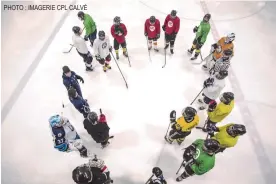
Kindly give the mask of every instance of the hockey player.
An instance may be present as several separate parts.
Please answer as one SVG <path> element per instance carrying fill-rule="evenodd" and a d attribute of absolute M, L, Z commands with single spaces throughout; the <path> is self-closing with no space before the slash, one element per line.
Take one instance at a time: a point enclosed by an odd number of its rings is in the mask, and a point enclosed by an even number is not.
<path fill-rule="evenodd" d="M 238 124 L 230 123 L 221 127 L 212 126 L 208 131 L 208 133 L 210 133 L 212 139 L 213 139 L 217 140 L 220 144 L 220 149 L 215 153 L 223 152 L 226 148 L 230 148 L 235 146 L 237 144 L 239 137 L 240 136 L 245 134 L 246 132 L 246 128 L 244 125 Z M 213 132 L 218 132 L 214 136 Z"/>
<path fill-rule="evenodd" d="M 202 139 L 198 139 L 195 141 L 189 146 L 185 149 L 183 156 L 184 161 L 183 162 L 184 171 L 180 176 L 176 178 L 176 181 L 180 182 L 182 180 L 194 175 L 202 175 L 210 171 L 215 165 L 215 154 L 216 152 L 219 148 L 219 142 L 216 140 L 212 139 L 208 139 L 204 140 Z"/>
<path fill-rule="evenodd" d="M 170 114 L 170 120 L 172 124 L 171 128 L 172 128 L 170 132 L 169 131 L 169 136 L 165 136 L 165 140 L 169 143 L 172 144 L 175 139 L 180 146 L 186 137 L 190 134 L 192 129 L 198 125 L 199 121 L 199 117 L 195 108 L 188 106 L 182 110 L 182 116 L 180 117 L 176 120 L 176 112 L 174 111 L 173 110 Z"/>
<path fill-rule="evenodd" d="M 127 35 L 127 29 L 125 25 L 126 24 L 121 23 L 121 18 L 117 16 L 116 16 L 113 21 L 113 24 L 111 28 L 111 33 L 114 39 L 114 46 L 113 46 L 115 50 L 116 54 L 116 58 L 118 61 L 119 57 L 119 47 L 121 46 L 123 50 L 123 55 L 126 57 L 128 57 L 128 53 L 127 52 L 125 36 Z"/>
<path fill-rule="evenodd" d="M 63 80 L 63 84 L 64 84 L 67 90 L 69 90 L 71 88 L 77 89 L 76 90 L 78 94 L 78 95 L 82 97 L 82 93 L 78 80 L 80 80 L 80 82 L 84 83 L 84 81 L 82 77 L 78 75 L 73 71 L 70 70 L 68 66 L 63 66 L 62 71 L 63 69 L 63 74 L 62 76 Z"/>
<path fill-rule="evenodd" d="M 167 184 L 166 180 L 164 178 L 162 170 L 158 167 L 154 167 L 152 170 L 152 175 L 150 179 L 145 183 L 147 184 Z"/>
<path fill-rule="evenodd" d="M 210 26 L 209 21 L 211 17 L 211 15 L 210 14 L 206 14 L 201 22 L 199 26 L 194 27 L 193 32 L 196 33 L 196 36 L 193 42 L 193 44 L 190 50 L 188 50 L 188 53 L 193 54 L 194 49 L 195 51 L 195 55 L 190 59 L 193 60 L 197 59 L 197 58 L 200 53 L 200 50 L 203 45 L 207 39 L 207 37 L 210 31 Z"/>
<path fill-rule="evenodd" d="M 86 71 L 93 71 L 92 64 L 93 58 L 90 52 L 89 52 L 84 39 L 81 36 L 81 31 L 80 27 L 76 26 L 75 25 L 72 29 L 72 30 L 74 33 L 73 37 L 72 37 L 74 48 L 75 46 L 78 53 L 83 59 L 84 62 L 86 66 Z"/>
<path fill-rule="evenodd" d="M 101 143 L 102 148 L 104 148 L 109 145 L 109 141 L 108 143 L 109 137 L 109 127 L 107 124 L 106 118 L 104 114 L 101 114 L 99 118 L 98 119 L 98 115 L 94 112 L 89 112 L 87 118 L 83 121 L 84 127 L 91 136 L 95 142 L 100 143 Z"/>
<path fill-rule="evenodd" d="M 108 36 L 106 36 L 104 31 L 99 31 L 98 36 L 99 38 L 96 39 L 94 43 L 94 53 L 97 60 L 102 66 L 103 64 L 103 71 L 105 72 L 108 70 L 106 69 L 111 69 L 111 67 L 109 64 L 111 60 L 110 52 L 112 52 L 112 48 L 110 44 L 110 41 Z"/>
<path fill-rule="evenodd" d="M 89 105 L 86 100 L 85 100 L 80 96 L 78 94 L 76 90 L 77 89 L 71 88 L 68 90 L 68 94 L 70 101 L 78 111 L 82 114 L 83 114 L 83 115 L 85 119 L 90 111 L 90 109 Z"/>
<path fill-rule="evenodd" d="M 207 70 L 209 71 L 213 66 L 216 62 L 217 61 L 224 55 L 228 55 L 229 59 L 229 62 L 232 57 L 233 57 L 234 53 L 234 46 L 233 42 L 235 38 L 235 34 L 233 33 L 231 33 L 226 36 L 228 37 L 223 37 L 216 43 L 211 46 L 211 49 L 209 57 L 206 58 L 206 64 L 202 65 L 203 70 Z M 231 50 L 232 52 L 230 56 L 230 53 L 227 54 L 223 52 L 227 50 Z"/>
<path fill-rule="evenodd" d="M 83 157 L 87 157 L 87 149 L 83 146 L 82 141 L 77 133 L 75 129 L 71 124 L 68 119 L 59 115 L 55 115 L 50 117 L 49 122 L 53 138 L 54 144 L 54 148 L 62 152 L 64 152 L 79 151 L 81 156 Z"/>
<path fill-rule="evenodd" d="M 204 110 L 208 106 L 210 102 L 218 98 L 222 90 L 225 86 L 225 79 L 228 75 L 228 72 L 226 71 L 221 71 L 213 77 L 211 77 L 205 80 L 203 84 L 204 87 L 202 95 L 203 96 L 202 99 L 198 99 L 198 101 L 200 104 L 199 110 Z"/>
<path fill-rule="evenodd" d="M 113 183 L 113 179 L 112 181 L 110 177 L 110 172 L 102 159 L 98 159 L 97 160 L 96 155 L 94 159 L 90 159 L 88 163 L 86 164 L 81 165 L 75 168 L 72 173 L 72 177 L 74 181 L 78 184 L 108 184 Z"/>
<path fill-rule="evenodd" d="M 97 30 L 96 25 L 94 21 L 90 15 L 85 13 L 81 11 L 79 11 L 77 15 L 80 20 L 83 21 L 84 26 L 85 30 L 85 35 L 84 37 L 85 41 L 88 41 L 88 38 L 91 44 L 91 47 L 93 47 L 94 40 L 96 39 L 97 34 Z"/>
<path fill-rule="evenodd" d="M 203 131 L 207 131 L 209 127 L 214 126 L 218 123 L 224 120 L 232 111 L 234 107 L 234 94 L 231 92 L 225 92 L 221 95 L 220 100 L 220 102 L 217 106 L 217 102 L 214 100 L 209 103 L 208 109 L 207 111 L 208 117 L 206 121 L 206 127 L 203 128 Z"/>
<path fill-rule="evenodd" d="M 154 17 L 156 16 L 151 16 L 150 18 L 145 21 L 144 31 L 144 35 L 147 37 L 148 43 L 148 50 L 151 50 L 152 48 L 152 42 L 153 40 L 154 49 L 157 53 L 159 50 L 157 47 L 157 41 L 160 37 L 160 22 L 159 20 Z"/>
<path fill-rule="evenodd" d="M 218 73 L 219 71 L 226 70 L 228 71 L 228 69 L 230 66 L 230 59 L 231 61 L 233 51 L 231 50 L 225 50 L 225 52 L 224 50 L 221 58 L 220 58 L 215 62 L 214 63 L 212 67 L 209 71 L 209 74 L 212 76 Z"/>
<path fill-rule="evenodd" d="M 170 50 L 171 54 L 174 54 L 174 45 L 176 37 L 180 28 L 180 20 L 178 16 L 175 14 L 177 14 L 176 10 L 172 10 L 171 13 L 172 14 L 167 15 L 166 20 L 165 18 L 164 25 L 163 24 L 162 28 L 165 33 L 165 48 L 163 49 L 167 49 L 169 46 L 170 44 Z"/>

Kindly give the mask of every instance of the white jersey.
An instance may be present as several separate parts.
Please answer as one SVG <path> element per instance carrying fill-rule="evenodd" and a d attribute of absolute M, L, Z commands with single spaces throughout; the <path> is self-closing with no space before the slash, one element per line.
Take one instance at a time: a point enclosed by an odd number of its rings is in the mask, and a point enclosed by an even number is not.
<path fill-rule="evenodd" d="M 71 140 L 75 140 L 78 134 L 77 133 L 75 129 L 71 124 L 68 119 L 63 117 L 64 122 L 65 120 L 65 125 L 64 123 L 63 128 L 65 132 L 65 139 L 69 141 Z"/>
<path fill-rule="evenodd" d="M 100 55 L 101 58 L 106 58 L 108 56 L 109 52 L 109 48 L 111 47 L 109 37 L 107 36 L 106 35 L 104 40 L 101 40 L 98 38 L 95 40 L 93 45 L 94 51 L 95 56 Z"/>
<path fill-rule="evenodd" d="M 87 54 L 88 53 L 88 49 L 85 41 L 84 38 L 83 38 L 79 35 L 74 34 L 72 37 L 73 44 L 76 48 L 78 51 L 79 52 L 83 54 Z"/>
<path fill-rule="evenodd" d="M 204 88 L 203 92 L 205 96 L 209 98 L 214 100 L 218 98 L 221 93 L 222 90 L 225 86 L 225 79 L 218 79 L 215 77 L 214 76 L 214 81 L 212 85 L 207 87 L 208 88 Z"/>

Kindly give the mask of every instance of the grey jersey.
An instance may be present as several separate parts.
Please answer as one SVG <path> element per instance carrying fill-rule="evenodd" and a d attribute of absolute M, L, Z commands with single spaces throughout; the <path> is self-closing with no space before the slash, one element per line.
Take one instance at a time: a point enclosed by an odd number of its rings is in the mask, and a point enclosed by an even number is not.
<path fill-rule="evenodd" d="M 72 37 L 73 44 L 76 48 L 78 51 L 79 52 L 83 54 L 87 54 L 88 52 L 88 50 L 85 40 L 79 35 L 74 34 Z"/>

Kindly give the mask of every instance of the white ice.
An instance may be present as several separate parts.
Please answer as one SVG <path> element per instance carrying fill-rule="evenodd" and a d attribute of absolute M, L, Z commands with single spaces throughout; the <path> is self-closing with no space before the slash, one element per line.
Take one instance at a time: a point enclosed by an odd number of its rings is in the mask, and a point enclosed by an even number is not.
<path fill-rule="evenodd" d="M 201 89 L 203 81 L 207 76 L 198 65 L 193 65 L 186 53 L 194 38 L 192 28 L 199 23 L 204 14 L 200 3 L 195 1 L 165 0 L 92 0 L 77 3 L 88 5 L 88 11 L 97 23 L 98 30 L 103 30 L 109 35 L 114 16 L 120 16 L 128 29 L 127 42 L 132 67 L 128 67 L 128 61 L 122 55 L 118 62 L 129 85 L 127 90 L 115 62 L 111 62 L 112 70 L 104 73 L 100 65 L 94 60 L 95 71 L 90 73 L 85 72 L 82 60 L 74 49 L 70 54 L 62 54 L 63 49 L 68 48 L 72 36 L 71 27 L 82 23 L 76 17 L 77 11 L 71 11 L 32 76 L 2 124 L 2 183 L 9 184 L 65 184 L 74 183 L 71 178 L 71 172 L 75 167 L 88 161 L 88 159 L 80 158 L 79 153 L 61 153 L 54 149 L 47 119 L 52 115 L 63 112 L 64 116 L 68 117 L 76 128 L 88 149 L 105 160 L 115 184 L 133 184 L 144 183 L 151 175 L 151 170 L 155 165 L 161 168 L 169 184 L 175 183 L 175 174 L 182 160 L 182 149 L 198 138 L 205 138 L 206 135 L 198 130 L 194 130 L 181 146 L 165 144 L 164 137 L 169 121 L 169 112 L 174 109 L 180 114 L 182 109 L 188 106 Z M 219 37 L 231 32 L 236 32 L 235 49 L 235 56 L 232 61 L 231 75 L 228 79 L 225 91 L 234 91 L 237 98 L 235 109 L 221 124 L 233 122 L 244 124 L 248 127 L 248 133 L 241 137 L 236 147 L 225 151 L 225 153 L 217 155 L 215 168 L 203 176 L 193 176 L 182 183 L 204 184 L 271 184 L 275 182 L 276 159 L 275 132 L 276 127 L 273 114 L 276 110 L 275 62 L 276 28 L 275 2 L 207 2 L 207 7 L 212 15 Z M 34 14 L 26 13 L 7 19 L 11 26 L 5 29 L 2 26 L 2 32 L 5 36 L 2 45 L 2 108 L 8 100 L 37 53 L 64 12 L 41 11 Z M 92 140 L 83 127 L 83 118 L 68 101 L 65 88 L 62 83 L 62 66 L 67 65 L 74 71 L 84 77 L 85 82 L 81 87 L 85 98 L 87 98 L 92 109 L 96 111 L 101 107 L 106 116 L 111 129 L 111 134 L 115 136 L 109 147 L 103 150 Z M 162 69 L 164 58 L 162 49 L 159 53 L 151 52 L 152 63 L 149 59 L 143 29 L 145 19 L 154 14 L 163 23 L 165 17 L 172 9 L 176 9 L 181 20 L 181 27 L 175 43 L 175 52 L 173 56 L 167 55 L 167 66 Z M 202 50 L 203 57 L 207 55 L 211 44 L 216 41 L 211 32 Z M 204 124 L 206 113 L 200 112 L 200 125 Z M 17 35 L 20 31 L 28 33 L 28 27 L 32 27 L 27 35 Z M 165 43 L 160 38 L 158 45 L 161 49 Z M 26 45 L 30 42 L 36 42 L 33 47 Z M 38 22 L 31 17 L 41 18 Z M 67 106 L 62 109 L 62 101 Z M 248 107 L 250 115 L 245 111 Z M 25 29 L 24 25 L 30 25 Z"/>

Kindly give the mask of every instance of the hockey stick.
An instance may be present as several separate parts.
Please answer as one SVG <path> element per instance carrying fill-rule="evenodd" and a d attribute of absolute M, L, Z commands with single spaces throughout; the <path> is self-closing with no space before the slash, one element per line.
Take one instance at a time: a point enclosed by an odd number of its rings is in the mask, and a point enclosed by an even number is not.
<path fill-rule="evenodd" d="M 127 90 L 128 88 L 128 84 L 123 74 L 122 73 L 122 72 L 114 56 L 112 52 L 110 52 L 118 68 L 120 72 L 122 77 L 123 77 Z M 130 63 L 129 62 L 129 64 L 130 64 Z"/>
<path fill-rule="evenodd" d="M 204 86 L 202 89 L 194 99 L 191 103 L 190 105 L 192 105 L 198 97 L 203 91 L 205 88 Z"/>
<path fill-rule="evenodd" d="M 163 69 L 166 65 L 166 55 L 167 49 L 164 49 L 165 53 L 165 62 L 163 66 L 162 67 Z"/>
<path fill-rule="evenodd" d="M 147 183 L 150 182 L 152 179 L 154 175 L 153 173 L 152 175 L 147 181 L 145 184 L 149 184 Z"/>
<path fill-rule="evenodd" d="M 149 57 L 150 62 L 152 62 L 149 48 L 148 46 L 149 42 L 148 37 L 146 37 L 147 43 L 147 45 Z"/>
<path fill-rule="evenodd" d="M 126 48 L 127 56 L 129 64 L 129 67 L 131 67 L 131 65 L 129 57 L 129 53 L 127 47 Z"/>
<path fill-rule="evenodd" d="M 183 166 L 185 164 L 185 160 L 184 159 L 176 173 L 176 176 L 178 174 L 180 170 Z"/>
<path fill-rule="evenodd" d="M 71 44 L 70 43 L 71 47 L 68 51 L 63 51 L 63 53 L 70 53 L 72 49 L 74 46 L 75 45 Z M 82 35 L 83 30 L 84 32 L 85 27 L 84 27 L 81 32 Z"/>

